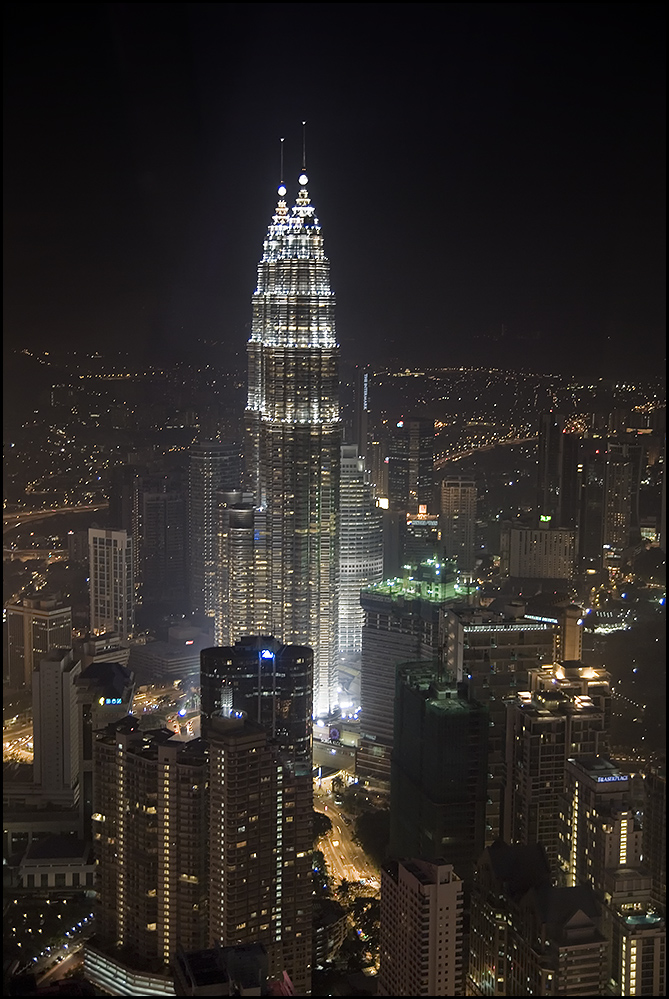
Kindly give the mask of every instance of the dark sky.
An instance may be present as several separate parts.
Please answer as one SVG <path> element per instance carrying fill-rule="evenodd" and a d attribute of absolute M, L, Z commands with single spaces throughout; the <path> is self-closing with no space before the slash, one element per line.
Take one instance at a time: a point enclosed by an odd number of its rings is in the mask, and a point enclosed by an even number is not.
<path fill-rule="evenodd" d="M 224 341 L 208 358 L 214 364 L 245 348 L 257 259 L 276 198 L 279 136 L 286 136 L 286 181 L 293 197 L 300 165 L 300 121 L 307 118 L 310 189 L 324 232 L 338 304 L 338 332 L 345 359 L 376 362 L 389 354 L 409 363 L 500 365 L 607 376 L 658 371 L 664 357 L 664 14 L 660 3 L 350 4 L 21 3 L 5 5 L 5 337 L 10 346 L 128 347 L 143 362 L 162 355 L 203 357 L 197 338 Z"/>

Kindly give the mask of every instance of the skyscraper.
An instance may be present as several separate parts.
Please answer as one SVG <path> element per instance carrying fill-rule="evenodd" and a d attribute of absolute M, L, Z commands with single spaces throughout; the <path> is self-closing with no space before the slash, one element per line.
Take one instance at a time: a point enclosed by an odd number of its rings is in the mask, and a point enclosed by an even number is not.
<path fill-rule="evenodd" d="M 94 634 L 116 632 L 123 641 L 134 631 L 135 602 L 134 597 L 133 558 L 134 549 L 132 536 L 125 530 L 109 530 L 89 528 L 89 547 L 90 631 Z"/>
<path fill-rule="evenodd" d="M 467 700 L 465 687 L 444 681 L 440 665 L 419 662 L 399 667 L 397 673 L 394 737 L 391 768 L 390 855 L 394 857 L 417 857 L 434 862 L 452 864 L 468 891 L 471 882 L 474 865 L 484 846 L 487 786 L 488 712 L 475 700 Z"/>
<path fill-rule="evenodd" d="M 383 567 L 383 549 L 380 511 L 375 507 L 363 459 L 359 455 L 357 445 L 343 445 L 341 449 L 339 621 L 339 655 L 353 655 L 361 652 L 363 618 L 364 614 L 360 601 L 361 588 L 381 582 Z"/>
<path fill-rule="evenodd" d="M 241 470 L 238 444 L 205 441 L 192 446 L 190 457 L 189 491 L 190 603 L 192 613 L 214 617 L 216 608 L 218 543 L 218 489 L 236 489 L 239 485 Z"/>
<path fill-rule="evenodd" d="M 207 906 L 209 887 L 205 841 L 208 820 L 207 805 L 209 762 L 204 744 L 198 739 L 185 743 L 166 730 L 141 731 L 136 720 L 129 716 L 100 730 L 94 744 L 93 825 L 98 861 L 97 938 L 108 959 L 164 975 L 179 941 L 188 949 L 201 949 L 207 942 Z"/>
<path fill-rule="evenodd" d="M 243 502 L 243 492 L 219 490 L 217 494 L 218 504 L 218 548 L 215 629 L 215 639 L 218 646 L 231 646 L 244 635 L 269 633 L 271 603 L 268 582 L 268 553 L 266 527 L 266 512 L 254 508 L 251 503 Z"/>
<path fill-rule="evenodd" d="M 53 649 L 37 665 L 33 674 L 32 687 L 34 742 L 34 783 L 40 787 L 45 798 L 61 805 L 70 806 L 78 799 L 79 771 L 79 739 L 76 682 L 81 670 L 80 662 L 74 659 L 71 649 Z"/>
<path fill-rule="evenodd" d="M 507 701 L 506 781 L 504 811 L 504 840 L 516 843 L 542 843 L 552 869 L 557 867 L 559 859 L 560 811 L 559 796 L 564 793 L 566 764 L 569 757 L 598 755 L 608 750 L 611 710 L 610 676 L 604 669 L 587 667 L 579 662 L 566 662 L 529 670 L 529 691 L 520 691 L 516 699 Z"/>
<path fill-rule="evenodd" d="M 231 647 L 205 649 L 201 655 L 202 729 L 211 746 L 210 876 L 213 891 L 210 907 L 210 937 L 225 946 L 258 941 L 268 946 L 272 974 L 287 969 L 300 994 L 308 994 L 311 975 L 312 883 L 311 865 L 313 788 L 311 773 L 312 650 L 303 647 L 282 645 L 271 637 L 248 637 Z"/>
<path fill-rule="evenodd" d="M 17 688 L 24 685 L 29 688 L 32 682 L 33 672 L 43 657 L 52 650 L 70 646 L 72 639 L 72 608 L 61 602 L 55 594 L 52 598 L 26 597 L 14 603 L 8 604 L 6 610 L 8 629 L 8 677 L 10 685 Z"/>
<path fill-rule="evenodd" d="M 338 544 L 338 494 L 341 434 L 338 395 L 338 347 L 335 334 L 334 303 L 320 225 L 307 191 L 308 179 L 304 170 L 299 179 L 299 194 L 291 211 L 286 207 L 284 183 L 279 186 L 279 200 L 265 239 L 253 301 L 252 333 L 248 344 L 247 475 L 259 509 L 267 511 L 270 592 L 272 601 L 272 633 L 285 642 L 314 648 L 314 710 L 323 716 L 337 704 Z"/>
<path fill-rule="evenodd" d="M 379 996 L 464 996 L 463 966 L 463 884 L 452 866 L 440 860 L 430 863 L 418 859 L 386 863 L 382 869 L 381 902 Z"/>
<path fill-rule="evenodd" d="M 434 479 L 434 421 L 426 418 L 402 418 L 391 431 L 389 444 L 388 493 L 391 506 L 404 512 L 418 512 L 420 507 L 431 508 L 433 501 Z"/>
<path fill-rule="evenodd" d="M 440 522 L 443 545 L 444 558 L 456 560 L 460 573 L 473 573 L 476 562 L 475 538 L 476 530 L 477 490 L 475 481 L 458 476 L 448 476 L 443 482 L 441 488 L 441 518 Z"/>

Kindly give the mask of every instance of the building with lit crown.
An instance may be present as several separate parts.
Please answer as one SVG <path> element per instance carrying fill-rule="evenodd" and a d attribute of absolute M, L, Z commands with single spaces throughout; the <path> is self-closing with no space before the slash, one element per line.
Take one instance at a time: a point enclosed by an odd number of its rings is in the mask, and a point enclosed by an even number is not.
<path fill-rule="evenodd" d="M 321 228 L 307 190 L 308 177 L 302 172 L 295 206 L 289 211 L 285 200 L 286 188 L 280 184 L 278 202 L 264 242 L 253 300 L 252 332 L 248 345 L 247 478 L 259 508 L 267 513 L 269 591 L 271 595 L 271 632 L 283 641 L 314 648 L 314 711 L 326 716 L 337 704 L 338 670 L 337 643 L 338 611 L 338 503 L 341 436 L 338 391 L 338 346 L 335 334 L 334 297 L 330 287 L 329 262 L 325 255 Z"/>

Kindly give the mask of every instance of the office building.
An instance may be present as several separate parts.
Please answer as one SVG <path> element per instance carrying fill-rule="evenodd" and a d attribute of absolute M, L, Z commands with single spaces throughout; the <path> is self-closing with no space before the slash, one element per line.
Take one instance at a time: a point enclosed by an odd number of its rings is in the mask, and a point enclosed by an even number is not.
<path fill-rule="evenodd" d="M 186 484 L 181 474 L 173 471 L 138 476 L 136 482 L 139 517 L 137 535 L 135 539 L 139 557 L 138 594 L 145 613 L 152 611 L 162 614 L 184 614 L 188 604 L 188 500 Z"/>
<path fill-rule="evenodd" d="M 191 614 L 214 617 L 216 606 L 218 545 L 218 489 L 234 490 L 238 488 L 241 480 L 241 462 L 239 445 L 232 442 L 205 441 L 192 445 L 190 453 L 188 514 L 189 520 L 190 598 Z"/>
<path fill-rule="evenodd" d="M 551 411 L 540 415 L 538 442 L 538 481 L 536 511 L 537 525 L 548 524 L 554 527 L 562 527 L 562 505 L 564 458 L 564 444 L 566 420 L 565 415 Z"/>
<path fill-rule="evenodd" d="M 451 865 L 440 859 L 432 863 L 421 860 L 402 860 L 384 865 L 381 878 L 380 967 L 378 979 L 378 994 L 382 996 L 464 996 L 463 951 L 463 884 Z"/>
<path fill-rule="evenodd" d="M 96 921 L 96 947 L 120 967 L 165 974 L 179 942 L 187 949 L 202 949 L 207 943 L 209 886 L 205 845 L 209 820 L 207 792 L 210 765 L 204 744 L 198 739 L 183 743 L 169 731 L 141 731 L 136 720 L 129 716 L 99 732 L 94 745 L 93 819 L 94 841 L 98 863 L 98 891 Z"/>
<path fill-rule="evenodd" d="M 609 945 L 601 929 L 601 908 L 590 886 L 558 887 L 552 886 L 550 869 L 541 844 L 509 846 L 498 840 L 484 851 L 476 867 L 471 901 L 469 977 L 473 994 L 488 996 L 600 996 L 606 994 Z"/>
<path fill-rule="evenodd" d="M 442 538 L 440 527 L 440 516 L 436 513 L 430 513 L 425 505 L 420 505 L 417 513 L 408 513 L 399 521 L 400 535 L 401 566 L 418 567 L 422 561 L 433 560 L 440 563 L 444 561 Z"/>
<path fill-rule="evenodd" d="M 474 864 L 484 847 L 487 785 L 488 716 L 486 709 L 475 701 L 468 700 L 464 687 L 444 680 L 442 671 L 435 664 L 416 663 L 400 666 L 397 673 L 391 777 L 390 832 L 390 857 L 410 856 L 452 864 L 467 887 L 471 882 Z"/>
<path fill-rule="evenodd" d="M 564 584 L 575 575 L 576 537 L 574 530 L 534 529 L 505 525 L 501 534 L 500 571 L 502 575 L 516 579 L 538 579 L 555 581 Z"/>
<path fill-rule="evenodd" d="M 392 508 L 405 512 L 417 513 L 422 505 L 427 509 L 433 505 L 434 479 L 434 421 L 426 418 L 402 418 L 391 430 L 388 449 L 388 497 Z"/>
<path fill-rule="evenodd" d="M 82 672 L 93 663 L 116 663 L 123 666 L 127 666 L 130 658 L 130 645 L 121 643 L 119 634 L 112 632 L 96 635 L 87 635 L 80 644 L 80 656 L 82 667 Z"/>
<path fill-rule="evenodd" d="M 368 460 L 369 440 L 370 390 L 372 375 L 369 365 L 356 365 L 354 387 L 353 442 L 357 447 L 359 456 L 365 463 L 366 470 L 371 472 L 371 465 Z"/>
<path fill-rule="evenodd" d="M 77 802 L 79 793 L 79 734 L 76 685 L 80 672 L 80 663 L 75 661 L 71 649 L 54 649 L 41 659 L 34 670 L 32 684 L 33 728 L 33 745 L 34 749 L 33 780 L 44 801 L 50 801 L 53 805 L 68 808 Z"/>
<path fill-rule="evenodd" d="M 186 624 L 173 626 L 168 629 L 167 640 L 148 641 L 144 644 L 136 644 L 132 645 L 129 663 L 139 684 L 170 685 L 180 681 L 184 690 L 187 686 L 197 687 L 199 680 L 200 654 L 203 649 L 211 645 L 213 627 L 208 627 L 198 628 Z"/>
<path fill-rule="evenodd" d="M 640 867 L 643 853 L 641 827 L 636 817 L 630 793 L 631 779 L 605 756 L 592 757 L 576 757 L 568 760 L 565 767 L 565 789 L 560 808 L 559 861 L 566 885 L 590 884 L 599 897 L 603 898 L 606 890 L 606 873 L 611 870 Z"/>
<path fill-rule="evenodd" d="M 282 644 L 270 636 L 245 636 L 235 646 L 206 648 L 201 653 L 201 672 L 200 677 L 202 720 L 202 731 L 206 736 L 208 722 L 215 711 L 230 707 L 247 712 L 250 718 L 265 726 L 273 739 L 277 739 L 283 750 L 289 753 L 294 764 L 302 772 L 311 772 L 312 704 L 311 680 L 313 668 L 313 651 L 308 648 Z"/>
<path fill-rule="evenodd" d="M 608 752 L 611 714 L 610 678 L 606 670 L 587 667 L 577 661 L 529 670 L 529 691 L 519 691 L 515 699 L 507 701 L 506 779 L 504 809 L 504 839 L 508 842 L 524 844 L 540 843 L 545 848 L 551 869 L 556 870 L 559 864 L 560 829 L 560 798 L 564 794 L 567 760 L 573 756 L 597 756 Z"/>
<path fill-rule="evenodd" d="M 109 530 L 89 528 L 90 632 L 99 635 L 108 632 L 116 632 L 124 642 L 134 631 L 135 600 L 133 570 L 134 549 L 132 536 L 125 530 Z"/>
<path fill-rule="evenodd" d="M 373 500 L 363 458 L 359 456 L 357 445 L 343 445 L 341 449 L 340 494 L 339 632 L 338 645 L 340 657 L 351 657 L 361 652 L 364 612 L 360 603 L 360 589 L 381 582 L 383 569 L 383 545 L 380 513 Z"/>
<path fill-rule="evenodd" d="M 640 538 L 639 503 L 639 488 L 646 457 L 644 450 L 634 437 L 632 441 L 624 440 L 628 435 L 589 441 L 582 462 L 582 487 L 579 532 L 579 554 L 583 568 L 605 568 L 614 572 L 619 570 L 622 552 Z"/>
<path fill-rule="evenodd" d="M 302 171 L 296 203 L 290 211 L 284 199 L 286 189 L 281 183 L 278 203 L 267 232 L 254 295 L 251 336 L 248 344 L 247 477 L 257 507 L 267 512 L 270 593 L 272 598 L 271 632 L 284 641 L 314 649 L 314 710 L 323 717 L 335 708 L 338 697 L 338 513 L 341 434 L 338 395 L 338 346 L 335 333 L 334 303 L 320 225 L 307 190 L 307 175 Z"/>
<path fill-rule="evenodd" d="M 8 678 L 11 688 L 31 687 L 33 672 L 42 658 L 53 650 L 70 647 L 72 640 L 72 610 L 57 595 L 41 597 L 27 597 L 6 606 L 8 645 Z"/>
<path fill-rule="evenodd" d="M 93 811 L 94 733 L 112 723 L 123 719 L 131 712 L 135 688 L 133 672 L 125 665 L 111 661 L 95 661 L 83 667 L 75 682 L 76 688 L 77 714 L 80 828 L 79 837 L 88 841 L 92 840 L 91 819 Z"/>
<path fill-rule="evenodd" d="M 560 809 L 560 874 L 568 885 L 589 884 L 602 904 L 602 929 L 609 946 L 608 975 L 616 995 L 665 995 L 665 952 L 666 928 L 662 914 L 652 904 L 652 879 L 642 863 L 644 859 L 643 833 L 635 810 L 631 792 L 632 779 L 607 757 L 595 757 L 577 757 L 567 761 L 565 776 L 565 790 Z"/>
<path fill-rule="evenodd" d="M 657 911 L 666 916 L 666 764 L 656 764 L 648 768 L 645 774 L 646 799 L 643 818 L 644 855 L 652 880 L 652 901 Z"/>
<path fill-rule="evenodd" d="M 422 659 L 430 663 L 439 658 L 442 643 L 440 637 L 440 607 L 456 595 L 455 585 L 439 563 L 422 565 L 414 575 L 386 581 L 360 591 L 360 601 L 364 614 L 364 624 L 362 628 L 360 746 L 357 756 L 357 772 L 364 780 L 387 787 L 390 780 L 390 760 L 393 743 L 396 670 L 399 664 Z"/>
<path fill-rule="evenodd" d="M 489 715 L 488 772 L 485 845 L 489 845 L 502 834 L 505 777 L 506 725 L 505 701 L 529 685 L 529 670 L 541 664 L 554 662 L 558 646 L 559 622 L 541 622 L 527 619 L 524 614 L 524 603 L 511 603 L 498 612 L 488 609 L 457 606 L 441 609 L 441 642 L 449 675 L 466 683 L 469 696 L 486 707 Z"/>
<path fill-rule="evenodd" d="M 244 494 L 240 491 L 222 491 L 218 492 L 218 552 L 215 633 L 216 644 L 220 646 L 234 645 L 242 635 L 269 634 L 272 604 L 269 583 L 269 556 L 267 540 L 267 513 L 244 501 Z"/>
<path fill-rule="evenodd" d="M 476 483 L 472 479 L 456 476 L 447 476 L 442 483 L 440 494 L 440 526 L 444 557 L 455 562 L 460 573 L 471 576 L 476 566 L 476 529 L 477 495 Z"/>

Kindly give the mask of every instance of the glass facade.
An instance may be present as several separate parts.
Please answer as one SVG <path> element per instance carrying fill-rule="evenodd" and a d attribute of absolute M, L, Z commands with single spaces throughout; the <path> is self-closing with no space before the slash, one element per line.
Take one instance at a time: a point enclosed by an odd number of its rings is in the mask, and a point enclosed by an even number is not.
<path fill-rule="evenodd" d="M 339 461 L 341 437 L 338 394 L 338 350 L 334 322 L 334 296 L 330 289 L 329 262 L 324 253 L 322 232 L 306 188 L 306 177 L 302 175 L 299 193 L 291 212 L 280 198 L 265 240 L 253 302 L 252 333 L 248 344 L 247 477 L 258 507 L 267 514 L 268 576 L 271 599 L 271 632 L 287 643 L 308 646 L 314 649 L 314 710 L 327 715 L 337 704 L 338 544 Z"/>

